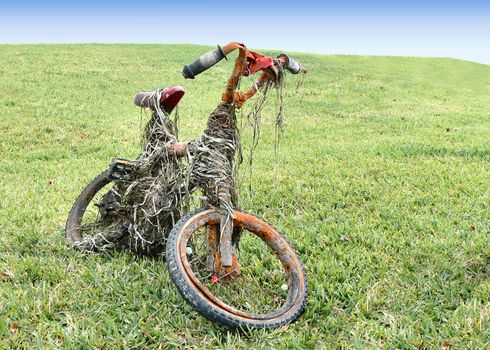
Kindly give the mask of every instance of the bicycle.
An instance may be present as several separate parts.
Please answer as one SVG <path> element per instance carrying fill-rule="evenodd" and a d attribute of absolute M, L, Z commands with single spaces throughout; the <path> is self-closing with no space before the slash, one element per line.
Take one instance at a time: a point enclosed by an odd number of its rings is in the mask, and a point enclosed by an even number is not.
<path fill-rule="evenodd" d="M 109 168 L 92 180 L 75 201 L 69 214 L 65 228 L 66 236 L 75 247 L 82 250 L 98 251 L 125 246 L 136 253 L 156 255 L 165 253 L 169 274 L 182 297 L 198 312 L 212 322 L 228 328 L 276 328 L 292 322 L 303 313 L 307 298 L 307 282 L 305 272 L 297 253 L 284 235 L 267 222 L 254 215 L 237 209 L 236 159 L 240 146 L 240 142 L 235 111 L 259 91 L 264 91 L 280 83 L 286 70 L 294 74 L 307 71 L 285 53 L 273 58 L 249 50 L 241 43 L 233 42 L 209 52 L 183 68 L 182 75 L 191 79 L 218 63 L 234 50 L 240 51 L 218 106 L 208 119 L 207 128 L 199 140 L 179 142 L 176 124 L 169 116 L 186 92 L 182 87 L 176 86 L 137 94 L 134 99 L 135 105 L 152 110 L 152 114 L 145 130 L 144 149 L 134 161 L 114 158 Z M 241 78 L 261 71 L 260 77 L 245 94 L 236 89 Z M 204 207 L 188 212 L 191 195 L 200 190 L 204 195 Z M 113 185 L 107 192 L 101 191 L 108 183 Z"/>

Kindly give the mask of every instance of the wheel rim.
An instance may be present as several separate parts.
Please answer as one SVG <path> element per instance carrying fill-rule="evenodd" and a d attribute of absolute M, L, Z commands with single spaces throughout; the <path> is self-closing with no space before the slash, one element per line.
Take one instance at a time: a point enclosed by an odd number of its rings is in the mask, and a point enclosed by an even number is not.
<path fill-rule="evenodd" d="M 108 191 L 101 191 L 105 186 L 111 182 L 105 174 L 101 174 L 98 181 L 91 187 L 85 190 L 81 195 L 68 220 L 67 231 L 67 236 L 69 236 L 76 247 L 89 250 L 98 249 L 98 245 L 103 245 L 107 243 L 116 236 L 120 236 L 120 232 L 117 232 L 116 227 L 120 221 L 113 218 L 107 217 L 106 220 L 102 220 L 99 206 L 102 198 Z"/>
<path fill-rule="evenodd" d="M 209 209 L 197 214 L 185 223 L 180 232 L 177 244 L 177 254 L 185 275 L 200 295 L 215 307 L 234 315 L 245 319 L 264 320 L 271 320 L 292 311 L 302 304 L 300 296 L 305 294 L 305 282 L 300 261 L 286 239 L 268 224 L 252 215 L 236 211 L 234 213 L 234 225 L 241 227 L 251 240 L 244 242 L 244 234 L 242 233 L 238 258 L 241 265 L 241 274 L 235 281 L 225 281 L 222 276 L 209 276 L 210 268 L 206 268 L 196 249 L 195 238 L 203 234 L 202 229 L 210 225 L 217 225 L 220 221 L 222 214 L 218 209 Z M 218 281 L 213 281 L 213 277 L 218 277 Z M 200 270 L 207 270 L 204 274 Z M 201 269 L 196 268 L 200 265 Z"/>

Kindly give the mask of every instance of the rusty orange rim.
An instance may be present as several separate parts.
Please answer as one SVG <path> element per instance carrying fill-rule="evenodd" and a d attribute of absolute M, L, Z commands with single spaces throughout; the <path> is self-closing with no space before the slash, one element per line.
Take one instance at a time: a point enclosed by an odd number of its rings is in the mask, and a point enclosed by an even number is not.
<path fill-rule="evenodd" d="M 261 314 L 251 313 L 245 312 L 227 304 L 211 292 L 196 276 L 189 262 L 186 251 L 187 243 L 194 233 L 206 225 L 218 225 L 223 214 L 220 210 L 212 208 L 204 211 L 197 214 L 184 224 L 181 230 L 177 241 L 178 257 L 178 262 L 182 267 L 186 277 L 199 293 L 201 297 L 205 299 L 215 307 L 241 318 L 245 319 L 264 320 L 273 320 L 288 313 L 293 312 L 296 308 L 301 306 L 302 302 L 300 296 L 305 293 L 306 284 L 299 259 L 287 240 L 279 234 L 272 226 L 252 215 L 238 211 L 234 211 L 234 225 L 240 226 L 249 231 L 266 243 L 276 254 L 280 260 L 288 278 L 288 294 L 286 300 L 281 307 L 272 312 Z"/>

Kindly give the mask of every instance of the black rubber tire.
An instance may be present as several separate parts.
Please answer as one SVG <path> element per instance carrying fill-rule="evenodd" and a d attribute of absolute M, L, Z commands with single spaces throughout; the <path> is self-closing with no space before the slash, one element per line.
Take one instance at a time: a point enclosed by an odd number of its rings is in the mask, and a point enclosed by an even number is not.
<path fill-rule="evenodd" d="M 218 210 L 208 207 L 204 207 L 187 214 L 181 218 L 173 228 L 169 235 L 166 248 L 166 256 L 169 274 L 177 289 L 184 299 L 199 313 L 210 321 L 226 328 L 235 329 L 247 329 L 254 328 L 258 329 L 269 328 L 267 329 L 277 328 L 290 323 L 297 319 L 304 311 L 307 301 L 307 283 L 305 271 L 297 253 L 284 235 L 263 220 L 252 214 L 242 212 L 238 212 L 253 217 L 272 229 L 277 237 L 295 258 L 295 264 L 296 272 L 300 277 L 302 285 L 294 302 L 294 305 L 276 317 L 270 319 L 252 318 L 245 318 L 230 312 L 222 308 L 198 290 L 186 273 L 179 255 L 179 237 L 182 233 L 183 227 L 196 216 L 208 210 Z"/>
<path fill-rule="evenodd" d="M 86 210 L 89 204 L 97 193 L 105 186 L 112 181 L 108 178 L 108 170 L 105 170 L 91 181 L 80 194 L 74 203 L 69 213 L 65 227 L 65 236 L 74 247 L 82 238 L 80 231 L 81 223 Z"/>

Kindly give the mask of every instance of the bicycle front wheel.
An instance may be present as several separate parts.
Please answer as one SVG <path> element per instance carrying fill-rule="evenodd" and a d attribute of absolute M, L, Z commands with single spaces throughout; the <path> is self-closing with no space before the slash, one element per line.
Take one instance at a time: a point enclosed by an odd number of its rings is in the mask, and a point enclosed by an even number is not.
<path fill-rule="evenodd" d="M 185 300 L 197 311 L 209 320 L 228 328 L 276 328 L 294 321 L 304 311 L 307 295 L 307 280 L 302 264 L 295 250 L 282 234 L 265 221 L 251 214 L 234 210 L 233 226 L 241 230 L 239 249 L 235 251 L 233 271 L 213 268 L 216 264 L 210 263 L 213 240 L 209 239 L 210 232 L 219 232 L 219 224 L 223 214 L 219 209 L 206 207 L 185 215 L 173 228 L 167 241 L 166 256 L 170 275 L 178 290 Z"/>

